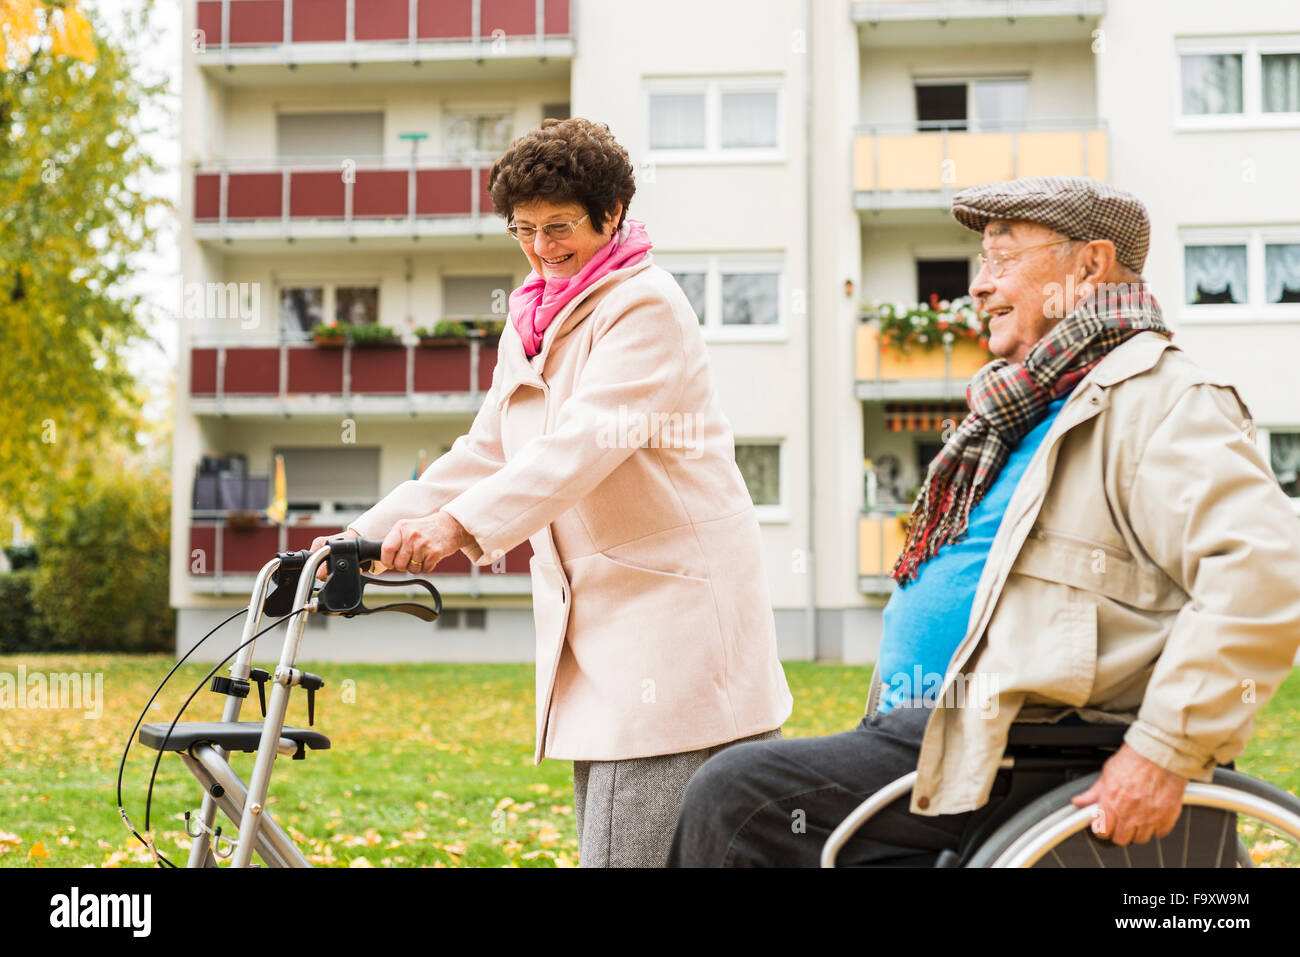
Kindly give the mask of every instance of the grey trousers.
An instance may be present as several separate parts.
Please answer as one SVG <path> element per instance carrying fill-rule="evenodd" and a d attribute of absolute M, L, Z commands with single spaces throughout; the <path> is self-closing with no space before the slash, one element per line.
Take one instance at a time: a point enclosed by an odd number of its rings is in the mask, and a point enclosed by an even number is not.
<path fill-rule="evenodd" d="M 780 728 L 700 750 L 627 760 L 574 762 L 574 806 L 578 837 L 580 867 L 664 867 L 686 788 L 696 770 L 711 756 L 737 743 L 782 738 Z"/>

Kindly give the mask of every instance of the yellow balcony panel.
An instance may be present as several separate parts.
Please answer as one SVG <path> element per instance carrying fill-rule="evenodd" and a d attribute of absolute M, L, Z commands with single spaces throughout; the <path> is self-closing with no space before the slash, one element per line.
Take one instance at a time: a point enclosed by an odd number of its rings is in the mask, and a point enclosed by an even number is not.
<path fill-rule="evenodd" d="M 906 536 L 903 528 L 902 515 L 866 515 L 859 518 L 859 577 L 888 576 L 906 542 Z"/>
<path fill-rule="evenodd" d="M 1014 143 L 1012 133 L 948 133 L 945 184 L 956 189 L 1015 178 L 1016 173 L 1013 152 Z"/>
<path fill-rule="evenodd" d="M 973 375 L 994 357 L 977 343 L 967 339 L 959 339 L 953 343 L 947 356 L 941 347 L 926 349 L 914 347 L 907 353 L 881 345 L 879 329 L 872 323 L 863 323 L 857 327 L 855 364 L 859 398 L 921 397 L 926 396 L 947 397 L 964 395 L 965 387 Z"/>
<path fill-rule="evenodd" d="M 942 133 L 919 133 L 911 135 L 883 135 L 878 138 L 879 166 L 875 188 L 890 190 L 936 190 L 941 188 L 944 152 Z"/>

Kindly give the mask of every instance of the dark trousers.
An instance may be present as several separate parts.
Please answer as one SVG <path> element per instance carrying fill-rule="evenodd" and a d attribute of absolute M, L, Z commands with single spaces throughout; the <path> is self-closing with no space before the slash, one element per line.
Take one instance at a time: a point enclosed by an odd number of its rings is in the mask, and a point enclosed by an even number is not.
<path fill-rule="evenodd" d="M 928 711 L 919 707 L 897 709 L 865 719 L 853 730 L 825 737 L 782 739 L 736 745 L 707 760 L 695 774 L 686 791 L 669 852 L 669 867 L 818 866 L 821 849 L 833 829 L 873 792 L 915 769 Z M 1010 789 L 1009 775 L 1000 771 L 988 803 L 975 811 L 937 816 L 913 815 L 908 809 L 911 795 L 904 795 L 873 816 L 839 852 L 839 866 L 933 866 L 943 850 L 959 851 L 966 841 L 1014 809 L 1003 806 Z M 1018 786 L 1016 797 L 1026 799 L 1066 780 L 1065 775 L 1045 775 L 1024 795 Z"/>

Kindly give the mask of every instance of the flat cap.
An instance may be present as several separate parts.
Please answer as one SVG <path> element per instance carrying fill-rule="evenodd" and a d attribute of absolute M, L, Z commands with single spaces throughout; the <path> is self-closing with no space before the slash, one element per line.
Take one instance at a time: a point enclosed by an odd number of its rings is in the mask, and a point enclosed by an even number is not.
<path fill-rule="evenodd" d="M 975 186 L 956 193 L 952 200 L 952 214 L 963 226 L 980 233 L 994 219 L 1027 220 L 1047 227 L 1074 239 L 1087 241 L 1105 238 L 1114 244 L 1118 261 L 1140 274 L 1149 248 L 1150 223 L 1146 208 L 1136 196 L 1095 179 L 1069 176 L 1037 176 Z"/>

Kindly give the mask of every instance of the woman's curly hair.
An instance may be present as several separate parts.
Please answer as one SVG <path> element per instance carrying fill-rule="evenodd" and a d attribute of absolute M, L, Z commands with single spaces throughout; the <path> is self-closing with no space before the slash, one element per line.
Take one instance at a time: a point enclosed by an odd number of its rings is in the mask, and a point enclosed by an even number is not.
<path fill-rule="evenodd" d="M 591 226 L 600 232 L 618 204 L 623 204 L 617 227 L 622 228 L 635 188 L 634 171 L 627 152 L 613 137 L 608 126 L 581 118 L 561 119 L 544 119 L 540 127 L 518 138 L 492 166 L 488 182 L 494 213 L 511 222 L 515 207 L 538 201 L 580 204 L 589 216 Z"/>

